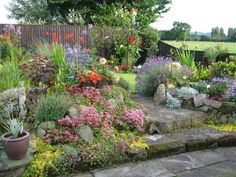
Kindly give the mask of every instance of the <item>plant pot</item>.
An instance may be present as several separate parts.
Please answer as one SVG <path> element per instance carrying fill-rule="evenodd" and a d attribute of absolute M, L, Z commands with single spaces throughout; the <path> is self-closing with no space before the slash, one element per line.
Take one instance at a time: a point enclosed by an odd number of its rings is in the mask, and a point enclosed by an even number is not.
<path fill-rule="evenodd" d="M 20 160 L 24 158 L 25 157 L 28 150 L 29 144 L 29 133 L 25 131 L 24 131 L 20 137 L 13 139 L 11 133 L 6 133 L 1 136 L 3 143 L 3 148 L 7 155 L 9 159 L 14 160 Z"/>
<path fill-rule="evenodd" d="M 216 59 L 208 59 L 207 61 L 209 66 L 210 65 L 211 65 L 216 62 Z"/>

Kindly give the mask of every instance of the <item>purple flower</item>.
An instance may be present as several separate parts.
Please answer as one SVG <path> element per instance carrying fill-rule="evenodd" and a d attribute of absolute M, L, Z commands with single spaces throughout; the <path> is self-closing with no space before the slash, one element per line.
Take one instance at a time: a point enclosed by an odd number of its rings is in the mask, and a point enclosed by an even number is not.
<path fill-rule="evenodd" d="M 213 77 L 215 78 L 212 78 L 211 82 L 216 83 L 226 83 L 225 79 L 221 78 Z"/>

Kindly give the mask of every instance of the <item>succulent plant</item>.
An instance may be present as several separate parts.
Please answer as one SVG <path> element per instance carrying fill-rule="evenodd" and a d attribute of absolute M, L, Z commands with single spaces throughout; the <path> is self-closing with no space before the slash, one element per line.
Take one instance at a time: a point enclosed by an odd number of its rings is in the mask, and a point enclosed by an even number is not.
<path fill-rule="evenodd" d="M 171 96 L 168 92 L 167 95 L 166 107 L 173 109 L 177 109 L 181 108 L 182 100 L 179 99 Z"/>

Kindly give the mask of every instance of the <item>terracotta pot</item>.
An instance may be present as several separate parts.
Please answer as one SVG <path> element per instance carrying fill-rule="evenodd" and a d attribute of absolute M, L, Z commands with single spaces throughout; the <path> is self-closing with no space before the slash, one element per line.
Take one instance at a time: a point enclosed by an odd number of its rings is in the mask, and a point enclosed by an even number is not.
<path fill-rule="evenodd" d="M 209 66 L 210 65 L 211 65 L 216 62 L 216 59 L 208 59 L 207 61 Z"/>
<path fill-rule="evenodd" d="M 3 148 L 7 155 L 9 159 L 15 160 L 19 160 L 23 159 L 26 155 L 29 145 L 29 133 L 25 131 L 24 131 L 20 137 L 13 139 L 11 133 L 6 133 L 1 136 L 3 143 Z"/>

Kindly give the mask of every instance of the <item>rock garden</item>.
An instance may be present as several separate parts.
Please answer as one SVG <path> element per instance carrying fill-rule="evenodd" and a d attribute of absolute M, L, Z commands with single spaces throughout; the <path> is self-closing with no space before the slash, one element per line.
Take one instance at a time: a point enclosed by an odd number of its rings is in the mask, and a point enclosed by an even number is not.
<path fill-rule="evenodd" d="M 25 51 L 17 45 L 19 35 L 14 27 L 6 26 L 6 30 L 0 39 L 0 117 L 1 125 L 0 176 L 10 177 L 14 176 L 35 177 L 71 176 L 75 173 L 79 174 L 99 168 L 108 167 L 129 162 L 139 161 L 204 149 L 236 145 L 236 57 L 230 57 L 228 62 L 219 61 L 206 65 L 195 63 L 194 58 L 187 50 L 176 50 L 171 57 L 158 56 L 151 54 L 146 59 L 143 65 L 137 65 L 140 51 L 144 50 L 139 35 L 134 30 L 130 35 L 120 37 L 119 46 L 124 42 L 129 51 L 128 59 L 117 48 L 111 57 L 106 59 L 97 55 L 96 47 L 84 48 L 73 40 L 73 34 L 68 34 L 61 36 L 55 33 L 46 33 L 51 42 L 39 42 L 29 51 Z M 61 38 L 68 39 L 68 45 L 62 45 Z"/>

